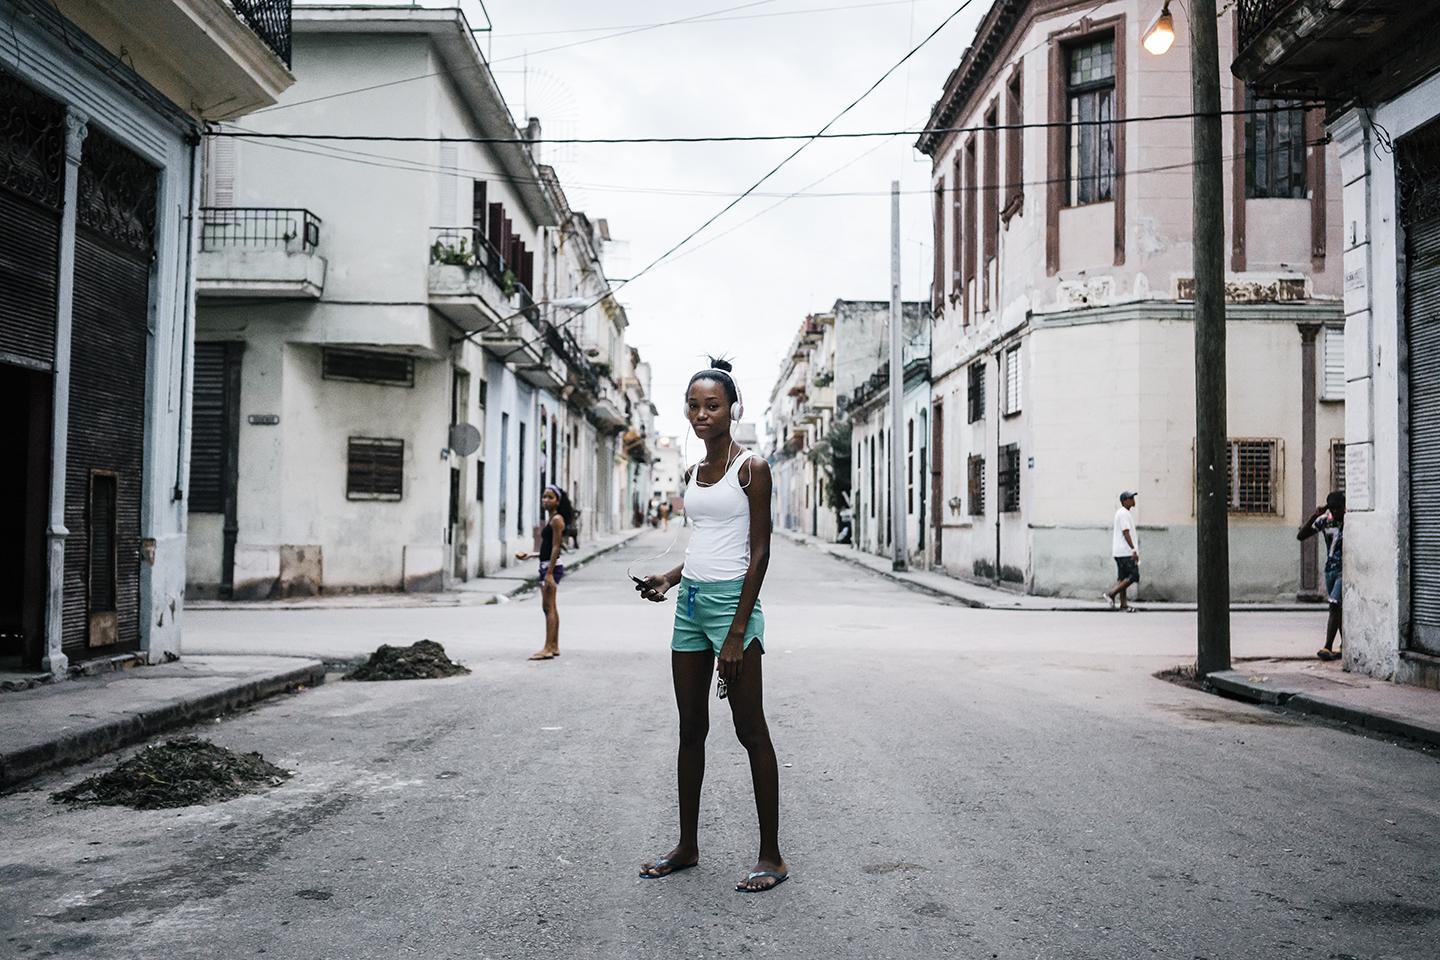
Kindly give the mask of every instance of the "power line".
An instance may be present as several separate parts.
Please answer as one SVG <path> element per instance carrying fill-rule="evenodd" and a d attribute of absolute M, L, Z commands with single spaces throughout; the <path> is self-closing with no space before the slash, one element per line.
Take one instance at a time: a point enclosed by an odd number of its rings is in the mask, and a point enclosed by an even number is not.
<path fill-rule="evenodd" d="M 268 107 L 253 113 L 262 114 L 351 95 L 442 76 L 453 77 L 460 73 L 481 70 L 489 73 L 492 63 L 500 63 L 531 56 L 647 31 L 664 26 L 675 25 L 735 11 L 776 2 L 776 0 L 751 0 L 749 2 L 683 18 L 624 30 L 604 36 L 573 42 L 488 62 L 483 60 L 479 66 L 467 67 L 457 71 L 443 70 L 374 84 Z"/>
<path fill-rule="evenodd" d="M 557 328 L 573 322 L 607 297 L 613 297 L 620 289 L 644 276 L 669 258 L 755 191 L 864 100 L 975 1 L 964 0 L 960 5 L 859 95 L 825 123 L 813 137 L 805 140 L 743 192 L 734 198 L 684 237 L 638 271 L 633 273 L 583 309 L 578 311 Z M 539 341 L 535 340 L 507 352 L 501 359 L 509 356 L 522 347 Z"/>
<path fill-rule="evenodd" d="M 1211 112 L 1190 111 L 1130 116 L 1107 119 L 1042 121 L 986 124 L 957 127 L 925 127 L 914 129 L 832 132 L 826 128 L 816 133 L 680 136 L 563 138 L 411 136 L 375 134 L 275 133 L 249 132 L 238 130 L 209 130 L 207 136 L 260 140 L 296 140 L 346 142 L 442 143 L 493 145 L 571 144 L 576 145 L 691 144 L 767 142 L 801 140 L 807 144 L 819 139 L 856 139 L 1015 130 L 1113 126 L 1152 122 L 1162 122 L 1285 112 L 1297 108 L 1292 105 L 1271 104 L 1266 106 L 1227 109 Z M 1324 104 L 1302 103 L 1299 108 L 1306 110 L 1320 109 Z"/>
<path fill-rule="evenodd" d="M 701 15 L 703 19 L 657 22 L 646 24 L 616 25 L 601 27 L 589 27 L 503 33 L 497 35 L 498 39 L 505 40 L 518 37 L 558 35 L 615 30 L 647 29 L 682 24 L 693 24 L 697 25 L 755 19 L 762 19 L 805 15 L 819 13 L 842 12 L 851 10 L 912 4 L 915 0 L 872 0 L 872 2 L 807 8 L 796 10 L 731 16 Z"/>

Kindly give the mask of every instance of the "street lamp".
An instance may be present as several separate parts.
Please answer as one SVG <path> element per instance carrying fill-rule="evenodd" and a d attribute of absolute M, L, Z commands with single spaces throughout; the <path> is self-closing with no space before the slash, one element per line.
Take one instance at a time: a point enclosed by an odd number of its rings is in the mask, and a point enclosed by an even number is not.
<path fill-rule="evenodd" d="M 1230 669 L 1230 591 L 1228 539 L 1226 333 L 1224 275 L 1224 216 L 1218 32 L 1215 0 L 1191 0 L 1188 9 L 1191 59 L 1193 192 L 1192 235 L 1194 285 L 1195 391 L 1196 438 L 1195 443 L 1197 628 L 1197 673 L 1203 676 Z M 1145 35 L 1142 44 L 1152 54 L 1160 55 L 1172 48 L 1174 27 L 1167 0 Z"/>
<path fill-rule="evenodd" d="M 1153 55 L 1163 55 L 1171 48 L 1175 39 L 1174 24 L 1173 17 L 1169 9 L 1169 0 L 1164 0 L 1161 10 L 1145 31 L 1142 42 L 1145 49 Z"/>

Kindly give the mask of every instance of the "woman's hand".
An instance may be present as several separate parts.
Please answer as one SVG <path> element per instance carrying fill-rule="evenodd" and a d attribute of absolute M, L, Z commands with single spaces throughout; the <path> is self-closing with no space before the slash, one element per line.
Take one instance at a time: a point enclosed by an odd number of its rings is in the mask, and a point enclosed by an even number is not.
<path fill-rule="evenodd" d="M 529 552 L 520 551 L 515 554 L 515 559 L 518 561 L 523 561 L 528 560 L 531 556 Z"/>
<path fill-rule="evenodd" d="M 728 687 L 739 680 L 743 668 L 744 642 L 743 633 L 732 631 L 728 632 L 717 659 L 716 669 L 720 677 Z"/>
<path fill-rule="evenodd" d="M 654 602 L 663 602 L 668 591 L 673 585 L 665 574 L 647 576 L 641 583 L 637 583 L 636 587 L 642 598 Z"/>

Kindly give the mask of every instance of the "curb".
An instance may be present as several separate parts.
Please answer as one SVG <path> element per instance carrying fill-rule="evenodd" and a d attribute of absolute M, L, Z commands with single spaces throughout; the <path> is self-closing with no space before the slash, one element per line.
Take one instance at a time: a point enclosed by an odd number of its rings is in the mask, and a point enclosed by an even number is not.
<path fill-rule="evenodd" d="M 789 530 L 778 530 L 798 545 L 815 549 L 824 554 L 919 592 L 971 608 L 1012 612 L 1114 613 L 1112 609 L 1095 604 L 1091 605 L 1034 604 L 1021 606 L 1009 603 L 993 603 L 934 587 L 889 570 L 879 569 L 847 551 L 830 550 L 826 543 Z M 1230 612 L 1259 613 L 1281 613 L 1310 612 L 1322 607 L 1314 604 L 1244 602 L 1238 605 L 1232 604 Z M 1136 613 L 1194 613 L 1198 607 L 1193 603 L 1173 603 L 1169 601 L 1134 601 Z M 972 586 L 977 589 L 998 592 L 994 587 L 954 577 L 948 577 L 958 583 Z M 1035 595 L 1016 592 L 1015 597 L 1039 600 Z M 1165 603 L 1156 608 L 1149 603 Z"/>
<path fill-rule="evenodd" d="M 535 588 L 538 583 L 538 577 L 527 576 L 523 578 L 513 578 L 516 585 L 503 591 L 487 591 L 449 590 L 429 593 L 407 594 L 402 591 L 378 591 L 352 594 L 358 597 L 390 596 L 395 597 L 454 597 L 455 603 L 437 603 L 431 600 L 417 600 L 409 603 L 399 602 L 383 607 L 366 604 L 347 605 L 339 602 L 334 605 L 276 600 L 228 601 L 203 600 L 186 602 L 186 609 L 208 612 L 215 611 L 259 610 L 276 611 L 305 611 L 351 609 L 416 609 L 434 607 L 469 606 L 484 606 L 496 604 L 498 598 L 511 599 Z M 644 532 L 644 528 L 635 528 L 632 534 L 614 542 L 567 566 L 567 572 L 579 569 L 595 559 L 626 545 Z M 459 601 L 472 594 L 477 597 L 489 596 L 489 600 L 473 600 L 468 605 Z M 347 594 L 335 594 L 333 599 L 342 600 Z"/>
<path fill-rule="evenodd" d="M 1239 699 L 1340 722 L 1380 734 L 1408 739 L 1440 747 L 1440 729 L 1414 723 L 1392 715 L 1367 711 L 1320 696 L 1303 692 L 1271 687 L 1221 674 L 1212 674 L 1205 679 L 1214 688 Z"/>
<path fill-rule="evenodd" d="M 241 682 L 194 699 L 179 699 L 89 728 L 67 733 L 51 741 L 0 754 L 0 790 L 7 789 L 42 773 L 90 759 L 174 728 L 217 716 L 302 686 L 318 686 L 325 682 L 326 669 L 322 661 L 303 659 L 299 667 L 286 672 Z"/>

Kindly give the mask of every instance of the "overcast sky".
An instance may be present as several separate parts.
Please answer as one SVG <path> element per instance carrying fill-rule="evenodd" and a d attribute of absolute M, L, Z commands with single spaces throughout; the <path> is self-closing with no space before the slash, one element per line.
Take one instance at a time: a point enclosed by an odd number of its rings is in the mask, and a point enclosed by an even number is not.
<path fill-rule="evenodd" d="M 636 136 L 814 132 L 954 11 L 962 0 L 571 0 L 483 0 L 493 29 L 477 35 L 517 120 L 538 115 L 548 136 Z M 661 432 L 680 432 L 684 384 L 709 352 L 732 356 L 748 406 L 746 419 L 760 422 L 784 352 L 806 313 L 827 309 L 835 299 L 889 299 L 889 183 L 902 183 L 902 286 L 906 299 L 927 298 L 930 272 L 929 162 L 904 138 L 814 142 L 753 195 L 664 264 L 619 292 L 631 320 L 629 339 L 652 364 Z M 609 221 L 612 236 L 627 244 L 606 268 L 615 277 L 629 276 L 676 243 L 796 147 L 794 141 L 744 144 L 548 146 L 540 159 L 556 166 L 573 207 Z M 923 123 L 948 73 L 957 64 L 990 0 L 973 0 L 968 9 L 833 129 L 840 131 L 909 129 Z M 784 195 L 830 175 L 811 191 L 853 195 L 797 197 L 745 224 Z M 703 19 L 608 37 L 628 28 L 698 16 Z M 459 0 L 473 26 L 483 26 L 478 0 Z M 456 0 L 426 0 L 424 5 L 453 6 Z"/>

